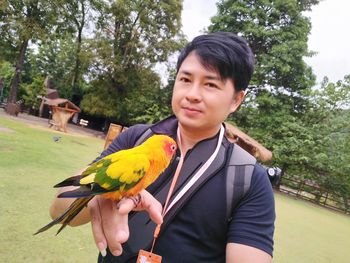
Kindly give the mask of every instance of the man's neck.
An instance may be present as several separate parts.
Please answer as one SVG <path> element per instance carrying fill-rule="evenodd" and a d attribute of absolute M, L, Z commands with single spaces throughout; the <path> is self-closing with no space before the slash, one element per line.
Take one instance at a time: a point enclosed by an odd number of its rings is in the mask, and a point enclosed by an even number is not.
<path fill-rule="evenodd" d="M 194 131 L 196 132 L 187 129 L 179 124 L 179 129 L 181 140 L 181 145 L 179 145 L 180 150 L 182 155 L 185 155 L 188 150 L 194 147 L 194 145 L 203 140 L 214 136 L 219 132 L 220 128 L 220 126 L 214 129 L 203 131 L 205 132 L 198 131 Z"/>

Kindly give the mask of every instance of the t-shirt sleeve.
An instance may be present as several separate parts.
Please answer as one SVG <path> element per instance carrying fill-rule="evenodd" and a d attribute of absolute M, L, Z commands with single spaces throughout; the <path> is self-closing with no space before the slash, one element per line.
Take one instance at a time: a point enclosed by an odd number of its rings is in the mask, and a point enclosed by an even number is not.
<path fill-rule="evenodd" d="M 273 250 L 273 239 L 275 215 L 275 205 L 273 192 L 271 184 L 265 170 L 261 165 L 257 164 L 255 168 L 252 176 L 250 189 L 248 191 L 245 196 L 233 212 L 233 216 L 232 220 L 229 224 L 227 238 L 227 243 L 238 243 L 254 247 L 263 250 L 272 256 Z"/>
<path fill-rule="evenodd" d="M 99 157 L 98 157 L 92 162 L 95 162 L 104 157 L 110 154 L 120 151 L 120 150 L 129 149 L 133 147 L 139 137 L 146 131 L 149 126 L 150 125 L 146 125 L 140 124 L 131 127 L 125 131 L 119 134 L 105 150 L 101 153 Z"/>

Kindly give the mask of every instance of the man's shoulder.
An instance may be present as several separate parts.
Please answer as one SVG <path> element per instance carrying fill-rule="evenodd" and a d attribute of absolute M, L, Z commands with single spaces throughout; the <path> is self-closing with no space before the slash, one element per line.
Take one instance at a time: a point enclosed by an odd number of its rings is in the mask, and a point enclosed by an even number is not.
<path fill-rule="evenodd" d="M 141 135 L 148 129 L 153 125 L 150 124 L 137 124 L 130 127 L 125 131 L 129 137 L 130 136 L 133 135 L 137 137 Z"/>
<path fill-rule="evenodd" d="M 119 135 L 116 139 L 116 143 L 119 143 L 117 142 L 124 144 L 127 148 L 131 148 L 135 146 L 135 144 L 140 137 L 148 130 L 149 130 L 152 125 L 150 124 L 137 124 L 130 127 L 124 132 Z"/>

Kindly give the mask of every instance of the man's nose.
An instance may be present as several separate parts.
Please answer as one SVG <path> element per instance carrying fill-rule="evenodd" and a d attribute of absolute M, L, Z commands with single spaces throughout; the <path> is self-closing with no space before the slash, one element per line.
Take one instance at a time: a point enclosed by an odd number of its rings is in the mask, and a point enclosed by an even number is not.
<path fill-rule="evenodd" d="M 195 102 L 201 101 L 202 97 L 200 85 L 194 82 L 188 90 L 186 94 L 186 98 L 188 101 Z"/>

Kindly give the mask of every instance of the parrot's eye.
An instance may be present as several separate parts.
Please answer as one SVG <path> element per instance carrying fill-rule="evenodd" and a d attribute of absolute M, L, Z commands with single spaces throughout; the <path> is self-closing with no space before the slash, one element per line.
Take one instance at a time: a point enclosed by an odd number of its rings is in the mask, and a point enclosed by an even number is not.
<path fill-rule="evenodd" d="M 176 145 L 171 145 L 171 150 L 174 151 L 176 150 Z"/>

